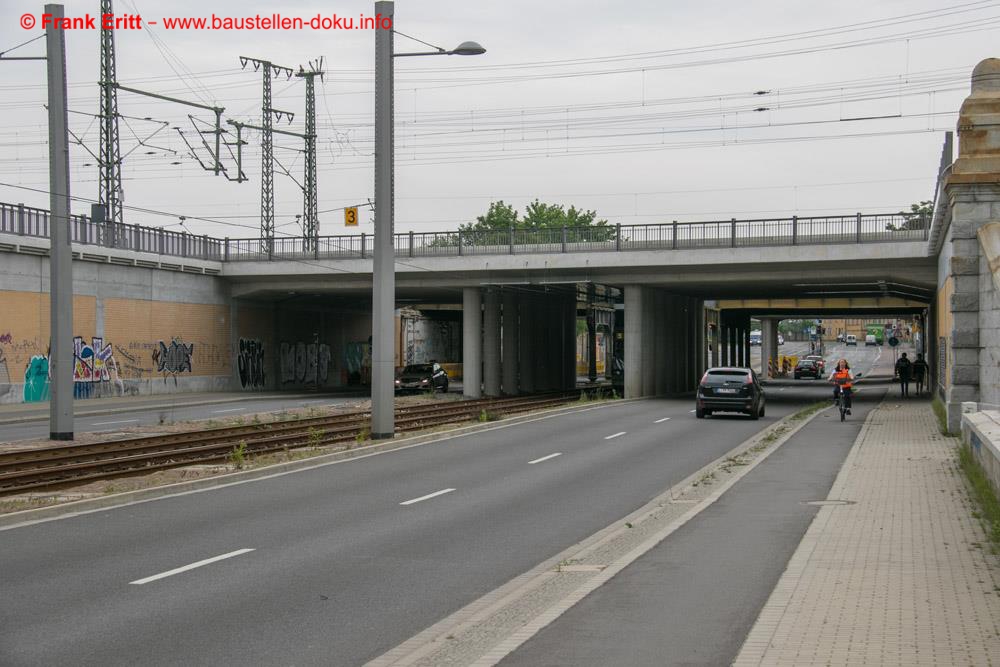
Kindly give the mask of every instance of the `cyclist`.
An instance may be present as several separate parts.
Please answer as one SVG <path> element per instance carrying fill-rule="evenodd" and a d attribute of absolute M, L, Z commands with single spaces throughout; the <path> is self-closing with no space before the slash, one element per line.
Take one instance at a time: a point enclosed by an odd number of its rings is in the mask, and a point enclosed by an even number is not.
<path fill-rule="evenodd" d="M 845 358 L 841 358 L 837 363 L 836 368 L 829 378 L 829 382 L 835 384 L 833 394 L 835 400 L 842 392 L 843 396 L 843 404 L 846 409 L 846 414 L 851 414 L 851 404 L 852 388 L 854 377 Z"/>

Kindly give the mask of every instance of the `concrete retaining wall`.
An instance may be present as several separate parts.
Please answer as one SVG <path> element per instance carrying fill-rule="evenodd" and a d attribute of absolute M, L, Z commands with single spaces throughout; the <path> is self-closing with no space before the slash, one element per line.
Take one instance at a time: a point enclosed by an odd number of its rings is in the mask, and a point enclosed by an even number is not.
<path fill-rule="evenodd" d="M 215 276 L 177 271 L 85 261 L 74 261 L 73 340 L 61 343 L 74 349 L 74 394 L 81 398 L 231 389 L 232 361 L 229 338 L 228 286 Z M 48 399 L 48 355 L 50 343 L 49 262 L 45 256 L 3 252 L 0 264 L 0 389 L 0 403 L 44 401 Z"/>
<path fill-rule="evenodd" d="M 993 410 L 980 411 L 963 414 L 961 426 L 963 441 L 970 449 L 983 468 L 991 482 L 995 491 L 1000 493 L 1000 412 Z"/>

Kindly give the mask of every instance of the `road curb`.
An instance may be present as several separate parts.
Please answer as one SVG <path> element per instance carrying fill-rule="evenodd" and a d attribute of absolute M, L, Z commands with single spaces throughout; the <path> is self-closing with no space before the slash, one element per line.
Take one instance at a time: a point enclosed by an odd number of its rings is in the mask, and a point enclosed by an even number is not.
<path fill-rule="evenodd" d="M 494 422 L 470 424 L 452 429 L 377 442 L 354 449 L 349 449 L 300 460 L 278 463 L 251 470 L 232 472 L 217 476 L 64 503 L 0 514 L 0 531 L 52 520 L 178 495 L 184 495 L 284 475 L 416 446 L 438 442 L 533 421 L 555 417 L 565 414 L 609 407 L 649 399 L 639 398 L 576 404 L 505 418 Z"/>

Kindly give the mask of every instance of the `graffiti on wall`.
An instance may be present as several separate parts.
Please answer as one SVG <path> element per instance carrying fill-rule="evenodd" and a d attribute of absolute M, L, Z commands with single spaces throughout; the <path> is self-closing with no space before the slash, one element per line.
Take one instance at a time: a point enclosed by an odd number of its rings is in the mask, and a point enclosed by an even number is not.
<path fill-rule="evenodd" d="M 112 344 L 104 342 L 103 337 L 92 337 L 89 345 L 81 336 L 75 336 L 73 342 L 73 374 L 75 398 L 89 398 L 108 394 L 120 396 L 127 392 L 120 375 L 117 362 L 114 358 Z"/>
<path fill-rule="evenodd" d="M 264 348 L 261 340 L 240 338 L 238 355 L 237 359 L 240 382 L 243 389 L 263 389 L 265 382 L 264 359 Z"/>
<path fill-rule="evenodd" d="M 295 383 L 311 385 L 323 384 L 327 382 L 331 357 L 329 345 L 317 342 L 307 343 L 300 341 L 295 343 L 287 342 L 282 342 L 280 346 L 279 359 L 281 382 L 285 384 Z"/>
<path fill-rule="evenodd" d="M 169 345 L 165 344 L 161 339 L 158 344 L 158 348 L 153 351 L 152 356 L 157 372 L 162 373 L 166 384 L 168 376 L 173 376 L 175 387 L 177 383 L 177 376 L 184 371 L 193 372 L 192 360 L 194 344 L 185 344 L 174 337 Z"/>
<path fill-rule="evenodd" d="M 7 359 L 3 348 L 0 346 L 0 384 L 6 384 L 10 383 L 9 373 L 7 366 Z"/>
<path fill-rule="evenodd" d="M 25 370 L 23 396 L 24 402 L 32 402 L 47 401 L 49 397 L 49 361 L 47 356 L 36 355 L 31 357 Z"/>
<path fill-rule="evenodd" d="M 461 325 L 460 321 L 426 317 L 418 311 L 406 310 L 401 312 L 401 335 L 404 343 L 401 353 L 401 362 L 405 364 L 428 363 L 432 361 L 447 361 L 461 358 Z"/>

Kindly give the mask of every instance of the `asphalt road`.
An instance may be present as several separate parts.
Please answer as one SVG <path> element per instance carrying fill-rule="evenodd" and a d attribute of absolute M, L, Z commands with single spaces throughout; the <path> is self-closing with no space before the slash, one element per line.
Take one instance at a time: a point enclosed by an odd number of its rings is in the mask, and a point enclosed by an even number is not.
<path fill-rule="evenodd" d="M 887 383 L 866 388 L 858 397 L 848 421 L 841 424 L 838 413 L 826 412 L 797 434 L 713 504 L 520 647 L 499 664 L 505 667 L 603 667 L 607 665 L 654 666 L 730 665 L 819 508 L 805 503 L 825 499 L 867 415 L 885 393 Z"/>
<path fill-rule="evenodd" d="M 450 613 L 624 515 L 811 398 L 775 396 L 761 422 L 738 417 L 695 420 L 690 400 L 656 400 L 622 403 L 260 481 L 0 531 L 0 569 L 4 574 L 4 601 L 0 608 L 0 665 L 101 664 L 359 664 L 382 653 Z M 130 583 L 225 554 L 231 557 L 146 583 Z"/>
<path fill-rule="evenodd" d="M 449 614 L 632 511 L 780 417 L 830 394 L 828 384 L 803 381 L 769 388 L 767 417 L 759 421 L 728 414 L 697 421 L 691 400 L 654 400 L 601 404 L 590 409 L 301 472 L 0 531 L 0 570 L 4 575 L 0 623 L 0 665 L 317 664 L 355 665 L 377 656 Z"/>

